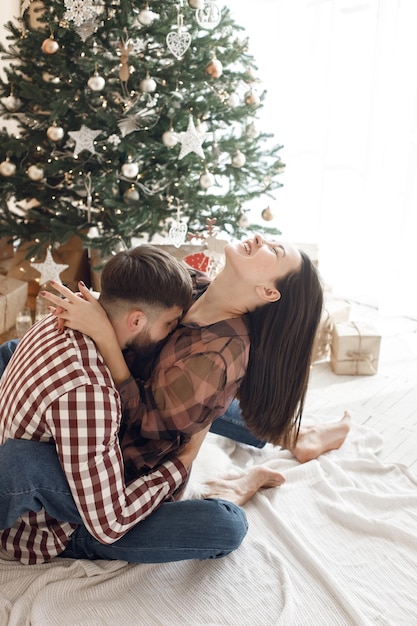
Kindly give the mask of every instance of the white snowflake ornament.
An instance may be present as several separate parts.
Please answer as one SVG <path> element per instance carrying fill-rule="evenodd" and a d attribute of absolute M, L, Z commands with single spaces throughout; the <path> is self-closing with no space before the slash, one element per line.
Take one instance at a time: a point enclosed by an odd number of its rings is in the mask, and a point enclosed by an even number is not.
<path fill-rule="evenodd" d="M 85 22 L 94 18 L 96 13 L 97 9 L 95 5 L 94 0 L 64 0 L 65 11 L 64 18 L 69 21 L 73 21 L 75 26 L 78 27 L 82 25 Z"/>

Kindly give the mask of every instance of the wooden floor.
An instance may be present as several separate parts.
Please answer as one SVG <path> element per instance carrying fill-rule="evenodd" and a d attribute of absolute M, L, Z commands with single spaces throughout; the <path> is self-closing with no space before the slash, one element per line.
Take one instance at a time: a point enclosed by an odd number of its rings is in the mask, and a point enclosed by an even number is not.
<path fill-rule="evenodd" d="M 381 318 L 375 309 L 351 303 L 350 320 L 369 320 L 377 329 L 381 337 L 381 349 L 378 370 L 374 376 L 338 376 L 333 373 L 329 362 L 316 363 L 312 369 L 305 411 L 306 416 L 311 415 L 316 419 L 321 415 L 326 419 L 340 417 L 345 410 L 349 411 L 354 421 L 374 429 L 384 437 L 384 444 L 379 457 L 385 462 L 399 462 L 410 468 L 413 474 L 417 474 L 417 320 L 406 318 Z"/>

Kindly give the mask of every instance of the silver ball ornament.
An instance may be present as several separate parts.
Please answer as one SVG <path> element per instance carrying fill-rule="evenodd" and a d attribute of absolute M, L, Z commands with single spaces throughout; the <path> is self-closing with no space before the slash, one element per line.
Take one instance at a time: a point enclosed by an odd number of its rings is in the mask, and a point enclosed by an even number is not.
<path fill-rule="evenodd" d="M 246 71 L 244 79 L 246 81 L 244 82 L 251 83 L 255 81 L 256 81 L 256 77 L 255 72 L 253 68 L 250 68 Z"/>
<path fill-rule="evenodd" d="M 205 0 L 188 0 L 188 4 L 190 8 L 195 9 L 200 9 L 204 8 L 205 2 Z"/>
<path fill-rule="evenodd" d="M 285 164 L 280 157 L 279 157 L 274 165 L 274 167 L 277 173 L 279 174 L 284 172 L 285 170 L 286 165 Z"/>
<path fill-rule="evenodd" d="M 102 91 L 105 85 L 105 79 L 101 76 L 97 74 L 94 74 L 94 75 L 90 77 L 87 83 L 88 87 L 93 91 L 97 92 Z"/>
<path fill-rule="evenodd" d="M 200 176 L 199 183 L 201 188 L 205 190 L 207 189 L 215 184 L 215 179 L 213 175 L 209 172 L 205 172 Z"/>
<path fill-rule="evenodd" d="M 2 99 L 3 104 L 8 111 L 11 112 L 15 112 L 19 110 L 22 105 L 22 101 L 18 98 L 12 95 Z"/>
<path fill-rule="evenodd" d="M 27 169 L 27 174 L 30 179 L 35 182 L 41 181 L 44 177 L 44 169 L 37 165 L 32 165 Z"/>
<path fill-rule="evenodd" d="M 132 186 L 124 193 L 123 197 L 126 203 L 131 203 L 135 202 L 139 200 L 139 193 L 135 186 Z"/>
<path fill-rule="evenodd" d="M 172 130 L 167 130 L 169 131 L 164 132 L 162 136 L 162 141 L 165 146 L 169 148 L 173 148 L 178 142 L 178 140 L 175 134 Z"/>
<path fill-rule="evenodd" d="M 246 214 L 242 214 L 238 221 L 238 225 L 243 228 L 245 228 L 249 226 L 249 219 Z"/>
<path fill-rule="evenodd" d="M 121 168 L 122 174 L 127 178 L 133 179 L 136 178 L 139 172 L 139 167 L 137 163 L 132 162 L 128 162 L 124 164 L 123 164 Z"/>
<path fill-rule="evenodd" d="M 150 10 L 148 9 L 144 9 L 140 11 L 138 15 L 137 20 L 141 26 L 150 26 L 156 18 L 158 16 Z"/>
<path fill-rule="evenodd" d="M 232 108 L 236 108 L 240 103 L 240 98 L 238 94 L 237 93 L 233 93 L 228 96 L 227 104 Z"/>
<path fill-rule="evenodd" d="M 246 162 L 246 158 L 244 154 L 239 150 L 233 155 L 232 159 L 232 163 L 233 167 L 240 168 L 244 166 Z"/>
<path fill-rule="evenodd" d="M 16 172 L 16 165 L 8 159 L 6 159 L 6 160 L 0 163 L 0 174 L 5 177 L 9 177 L 13 176 Z"/>
<path fill-rule="evenodd" d="M 64 129 L 61 127 L 56 125 L 52 125 L 47 129 L 46 133 L 49 140 L 53 142 L 57 142 L 62 140 L 64 136 Z"/>
<path fill-rule="evenodd" d="M 141 81 L 139 86 L 142 93 L 151 93 L 155 91 L 157 86 L 156 82 L 153 78 L 147 77 Z"/>
<path fill-rule="evenodd" d="M 259 136 L 260 132 L 256 126 L 252 121 L 251 123 L 246 126 L 246 136 L 250 139 L 255 139 Z"/>

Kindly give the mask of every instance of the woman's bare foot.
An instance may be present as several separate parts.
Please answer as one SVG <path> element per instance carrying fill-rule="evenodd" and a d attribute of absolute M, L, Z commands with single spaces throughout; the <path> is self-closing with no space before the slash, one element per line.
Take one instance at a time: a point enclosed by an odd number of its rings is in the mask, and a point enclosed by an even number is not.
<path fill-rule="evenodd" d="M 350 423 L 351 419 L 349 413 L 345 411 L 343 418 L 338 422 L 330 424 L 324 423 L 303 428 L 301 428 L 295 447 L 290 449 L 299 462 L 303 463 L 316 458 L 323 453 L 331 450 L 340 448 L 345 440 L 350 429 Z"/>
<path fill-rule="evenodd" d="M 265 466 L 255 466 L 248 471 L 248 473 L 238 477 L 225 479 L 217 478 L 206 483 L 207 491 L 204 497 L 218 498 L 227 500 L 239 505 L 245 504 L 259 489 L 277 487 L 281 486 L 285 481 L 285 477 L 277 471 Z"/>

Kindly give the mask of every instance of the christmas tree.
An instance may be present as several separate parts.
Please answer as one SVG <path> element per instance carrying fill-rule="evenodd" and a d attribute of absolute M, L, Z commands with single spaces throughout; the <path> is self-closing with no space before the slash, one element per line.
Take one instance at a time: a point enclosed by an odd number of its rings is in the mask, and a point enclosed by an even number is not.
<path fill-rule="evenodd" d="M 0 235 L 17 242 L 31 242 L 30 253 L 40 254 L 47 245 L 57 246 L 77 235 L 88 248 L 98 247 L 104 255 L 132 243 L 132 237 L 150 240 L 157 234 L 169 236 L 176 247 L 186 240 L 186 233 L 202 234 L 209 220 L 215 220 L 217 229 L 237 238 L 244 234 L 251 200 L 264 196 L 266 208 L 274 191 L 280 187 L 279 176 L 285 166 L 278 155 L 281 146 L 272 144 L 272 136 L 258 129 L 258 115 L 267 92 L 260 89 L 256 66 L 243 29 L 235 23 L 227 7 L 219 6 L 220 0 L 190 0 L 186 3 L 168 0 L 145 2 L 119 0 L 22 0 L 21 18 L 7 24 L 9 46 L 0 50 L 6 62 L 5 79 L 0 82 L 0 116 L 17 121 L 19 130 L 15 134 L 3 127 L 0 134 Z M 265 232 L 279 232 L 271 228 L 255 226 Z M 271 219 L 267 207 L 263 219 Z"/>

